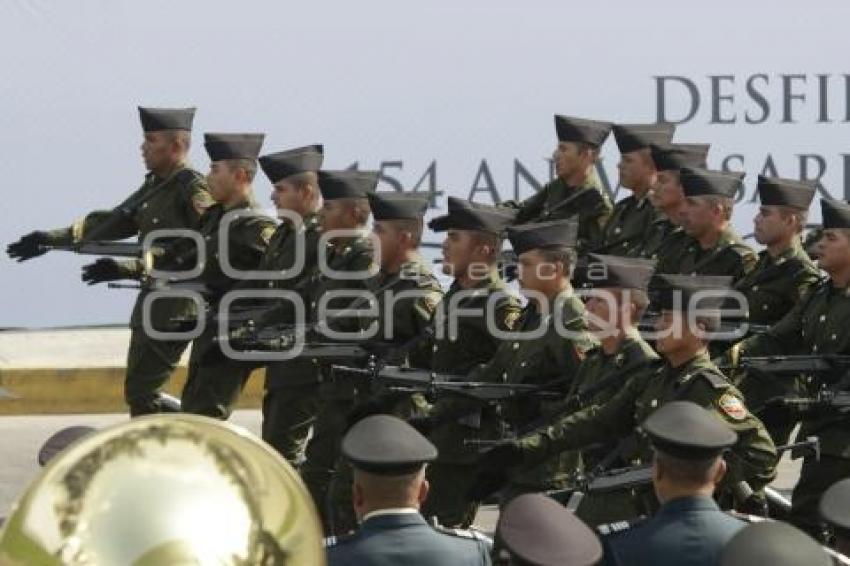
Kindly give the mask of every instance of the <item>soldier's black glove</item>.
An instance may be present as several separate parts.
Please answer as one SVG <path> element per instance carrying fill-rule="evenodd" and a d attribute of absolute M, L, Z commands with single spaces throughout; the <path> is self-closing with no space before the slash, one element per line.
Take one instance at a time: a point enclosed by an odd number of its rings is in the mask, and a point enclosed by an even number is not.
<path fill-rule="evenodd" d="M 125 270 L 118 262 L 111 258 L 102 258 L 93 263 L 83 266 L 81 279 L 89 285 L 93 285 L 98 283 L 119 280 L 127 277 Z"/>
<path fill-rule="evenodd" d="M 42 255 L 48 251 L 49 239 L 47 232 L 41 231 L 34 231 L 23 236 L 16 242 L 12 243 L 7 246 L 7 253 L 9 257 L 20 262 Z"/>

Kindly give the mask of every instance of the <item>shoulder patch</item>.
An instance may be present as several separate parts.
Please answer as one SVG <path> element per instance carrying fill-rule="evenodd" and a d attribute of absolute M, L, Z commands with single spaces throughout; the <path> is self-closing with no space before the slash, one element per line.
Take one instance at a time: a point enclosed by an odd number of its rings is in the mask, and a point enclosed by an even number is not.
<path fill-rule="evenodd" d="M 717 403 L 720 410 L 728 417 L 735 421 L 742 421 L 747 418 L 748 413 L 746 408 L 741 400 L 735 396 L 729 393 L 724 393 L 719 399 Z"/>
<path fill-rule="evenodd" d="M 624 532 L 641 525 L 648 520 L 644 517 L 643 517 L 632 520 L 615 521 L 615 522 L 601 524 L 596 526 L 596 531 L 602 536 L 608 536 Z"/>
<path fill-rule="evenodd" d="M 730 386 L 729 381 L 721 374 L 715 371 L 705 370 L 704 369 L 695 374 L 705 379 L 714 389 L 724 389 Z"/>
<path fill-rule="evenodd" d="M 328 536 L 323 539 L 323 546 L 326 548 L 337 546 L 353 539 L 357 536 L 357 532 L 345 535 L 337 536 Z"/>

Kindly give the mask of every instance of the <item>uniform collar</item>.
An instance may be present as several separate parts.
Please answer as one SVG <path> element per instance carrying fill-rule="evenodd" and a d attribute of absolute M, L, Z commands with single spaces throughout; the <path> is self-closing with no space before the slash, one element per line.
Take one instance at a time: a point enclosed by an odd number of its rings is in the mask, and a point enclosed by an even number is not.
<path fill-rule="evenodd" d="M 663 504 L 658 511 L 658 515 L 676 514 L 688 511 L 719 511 L 719 507 L 713 498 L 702 496 L 687 496 L 676 498 Z"/>
<path fill-rule="evenodd" d="M 364 516 L 361 522 L 361 530 L 372 530 L 410 526 L 427 525 L 427 523 L 418 510 L 414 508 L 392 508 L 373 511 Z"/>

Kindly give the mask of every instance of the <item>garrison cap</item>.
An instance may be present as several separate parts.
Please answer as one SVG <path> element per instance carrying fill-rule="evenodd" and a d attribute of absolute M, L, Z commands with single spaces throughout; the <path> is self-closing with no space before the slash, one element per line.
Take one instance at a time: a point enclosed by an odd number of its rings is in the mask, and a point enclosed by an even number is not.
<path fill-rule="evenodd" d="M 575 247 L 577 241 L 578 227 L 578 222 L 574 220 L 559 220 L 537 223 L 524 224 L 507 228 L 507 236 L 510 241 L 514 251 L 518 255 L 534 249 L 561 248 L 570 248 Z"/>
<path fill-rule="evenodd" d="M 819 510 L 821 518 L 832 526 L 845 532 L 850 532 L 850 479 L 845 479 L 835 483 L 826 490 L 821 496 L 819 506 Z"/>
<path fill-rule="evenodd" d="M 429 201 L 422 196 L 409 193 L 402 193 L 394 192 L 377 192 L 368 194 L 370 205 L 374 220 L 404 220 L 408 219 L 417 220 L 422 219 L 428 207 Z"/>
<path fill-rule="evenodd" d="M 583 288 L 621 288 L 647 290 L 655 267 L 655 262 L 652 260 L 619 256 L 596 254 L 588 254 L 588 262 L 575 271 L 576 285 Z"/>
<path fill-rule="evenodd" d="M 362 419 L 352 426 L 342 440 L 341 451 L 355 468 L 371 473 L 382 475 L 403 475 L 417 471 L 426 463 L 436 459 L 438 452 L 432 443 L 405 421 L 390 415 L 374 415 Z"/>
<path fill-rule="evenodd" d="M 515 563 L 539 566 L 590 566 L 598 563 L 603 555 L 602 547 L 595 533 L 569 510 L 552 499 L 542 494 L 524 494 L 513 499 L 505 508 L 499 518 L 496 531 L 496 540 L 507 549 Z"/>
<path fill-rule="evenodd" d="M 824 229 L 845 229 L 850 228 L 850 204 L 839 200 L 835 200 L 821 199 L 822 223 Z"/>
<path fill-rule="evenodd" d="M 680 181 L 685 197 L 714 196 L 733 198 L 741 187 L 744 173 L 734 172 L 725 172 L 692 167 L 682 167 L 680 171 Z"/>
<path fill-rule="evenodd" d="M 785 522 L 766 520 L 748 525 L 734 536 L 723 549 L 720 562 L 721 566 L 751 566 L 755 565 L 774 566 L 831 566 L 832 560 L 820 545 L 808 535 Z"/>
<path fill-rule="evenodd" d="M 493 233 L 501 235 L 504 230 L 513 223 L 516 214 L 513 210 L 477 203 L 454 197 L 448 197 L 448 213 L 432 219 L 428 224 L 429 228 L 435 232 L 443 232 L 451 229 L 480 231 Z"/>
<path fill-rule="evenodd" d="M 184 130 L 191 131 L 194 115 L 197 108 L 154 108 L 138 107 L 142 127 L 144 132 L 151 132 L 167 130 Z"/>
<path fill-rule="evenodd" d="M 690 309 L 711 310 L 720 310 L 731 292 L 732 276 L 683 275 L 673 274 L 655 274 L 650 283 L 650 292 L 653 302 L 662 310 L 679 310 L 687 313 Z M 691 300 L 698 296 L 699 300 Z"/>
<path fill-rule="evenodd" d="M 378 171 L 366 171 L 343 170 L 339 171 L 318 171 L 318 178 L 320 191 L 324 200 L 333 200 L 347 198 L 365 198 L 377 188 L 379 176 Z"/>
<path fill-rule="evenodd" d="M 282 151 L 261 156 L 259 160 L 260 166 L 272 184 L 293 175 L 308 172 L 318 172 L 323 162 L 323 147 L 320 143 L 290 150 Z"/>
<path fill-rule="evenodd" d="M 702 407 L 690 401 L 673 401 L 663 405 L 649 416 L 642 425 L 642 430 L 646 433 L 655 449 L 674 457 L 690 460 L 706 460 L 719 455 L 737 442 L 737 434 L 719 419 Z"/>
<path fill-rule="evenodd" d="M 54 434 L 43 444 L 38 453 L 38 462 L 43 467 L 59 453 L 78 440 L 89 435 L 97 430 L 89 426 L 72 426 L 63 429 Z"/>
<path fill-rule="evenodd" d="M 204 146 L 212 162 L 235 159 L 245 159 L 256 160 L 260 152 L 264 140 L 265 134 L 259 133 L 206 133 Z"/>
<path fill-rule="evenodd" d="M 637 151 L 643 149 L 648 148 L 653 144 L 666 144 L 670 142 L 675 131 L 675 125 L 668 123 L 656 123 L 654 124 L 615 124 L 613 127 L 613 133 L 620 152 L 622 154 Z"/>
<path fill-rule="evenodd" d="M 757 188 L 761 204 L 771 206 L 786 206 L 801 210 L 808 210 L 816 191 L 816 183 L 809 181 L 801 181 L 758 175 Z"/>
<path fill-rule="evenodd" d="M 710 144 L 670 144 L 650 144 L 651 154 L 656 170 L 660 171 L 679 170 L 684 167 L 706 168 L 707 162 L 707 155 L 710 148 Z"/>
<path fill-rule="evenodd" d="M 612 127 L 612 123 L 565 116 L 556 114 L 554 118 L 555 122 L 557 137 L 560 142 L 576 142 L 585 143 L 599 148 L 604 142 L 610 133 Z"/>

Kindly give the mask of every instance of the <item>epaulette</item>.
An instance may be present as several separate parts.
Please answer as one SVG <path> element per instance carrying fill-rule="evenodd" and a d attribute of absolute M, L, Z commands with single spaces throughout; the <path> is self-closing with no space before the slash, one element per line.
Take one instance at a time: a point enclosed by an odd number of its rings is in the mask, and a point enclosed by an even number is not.
<path fill-rule="evenodd" d="M 175 175 L 174 179 L 184 187 L 188 187 L 194 182 L 203 178 L 200 172 L 194 170 L 190 168 L 185 168 L 180 171 Z"/>
<path fill-rule="evenodd" d="M 701 368 L 694 373 L 694 376 L 699 376 L 704 378 L 715 389 L 725 389 L 730 386 L 730 382 L 720 373 L 710 368 Z"/>
<path fill-rule="evenodd" d="M 433 523 L 429 524 L 436 532 L 451 536 L 484 542 L 489 545 L 493 544 L 492 538 L 479 531 L 476 529 L 460 529 L 445 527 L 441 525 Z"/>
<path fill-rule="evenodd" d="M 609 536 L 623 533 L 641 525 L 647 521 L 647 517 L 640 517 L 635 519 L 611 522 L 612 523 L 604 523 L 596 526 L 596 531 L 602 536 Z"/>
<path fill-rule="evenodd" d="M 343 544 L 352 540 L 357 536 L 357 532 L 338 536 L 333 535 L 323 538 L 323 544 L 324 548 L 328 548 Z"/>

